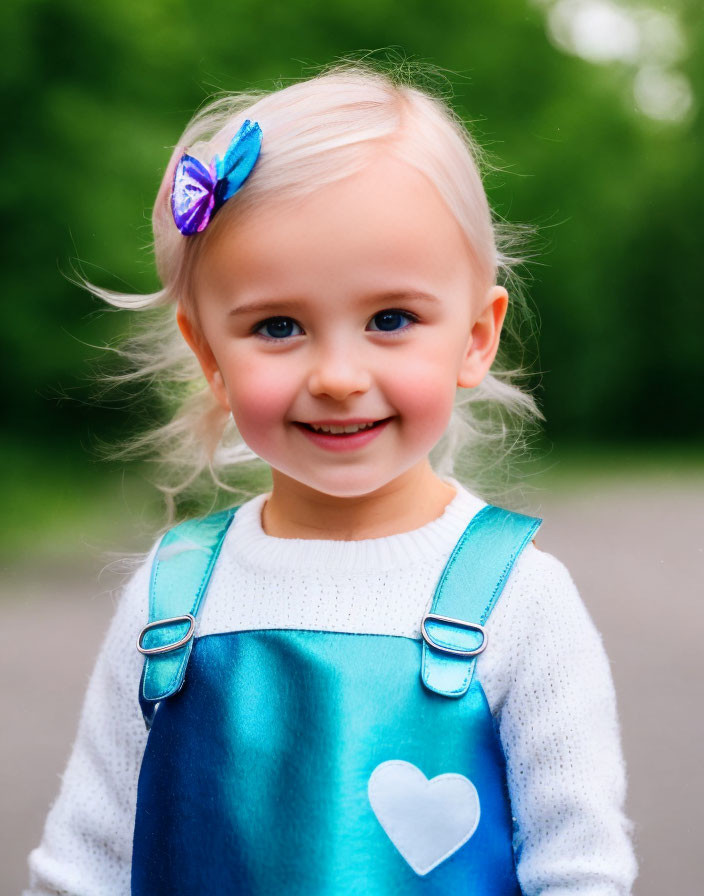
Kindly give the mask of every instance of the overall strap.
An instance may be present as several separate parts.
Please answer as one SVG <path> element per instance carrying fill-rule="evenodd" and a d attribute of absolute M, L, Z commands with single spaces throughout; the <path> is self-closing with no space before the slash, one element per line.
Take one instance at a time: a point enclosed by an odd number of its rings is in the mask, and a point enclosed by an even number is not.
<path fill-rule="evenodd" d="M 424 685 L 431 690 L 448 697 L 461 697 L 468 689 L 472 681 L 477 656 L 487 647 L 487 636 L 484 627 L 503 589 L 513 565 L 525 547 L 533 538 L 542 520 L 488 505 L 474 516 L 455 547 L 440 578 L 429 613 L 424 618 L 421 625 L 423 639 L 421 675 Z"/>
<path fill-rule="evenodd" d="M 199 519 L 186 521 L 166 532 L 159 545 L 151 571 L 149 606 L 149 621 L 138 637 L 137 648 L 145 657 L 139 696 L 140 704 L 147 728 L 151 727 L 158 702 L 174 694 L 182 687 L 186 668 L 192 648 L 197 614 L 203 601 L 220 550 L 237 508 L 233 508 Z"/>

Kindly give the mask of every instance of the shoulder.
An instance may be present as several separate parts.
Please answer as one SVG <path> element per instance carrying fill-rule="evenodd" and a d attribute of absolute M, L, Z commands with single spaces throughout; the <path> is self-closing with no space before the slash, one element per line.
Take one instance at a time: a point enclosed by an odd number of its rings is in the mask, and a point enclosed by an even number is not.
<path fill-rule="evenodd" d="M 529 618 L 545 622 L 556 617 L 567 619 L 574 617 L 584 623 L 589 621 L 588 614 L 574 580 L 569 570 L 557 557 L 530 544 L 526 547 L 517 561 L 508 579 L 504 594 L 498 602 Z"/>
<path fill-rule="evenodd" d="M 103 644 L 103 653 L 110 655 L 123 655 L 126 649 L 134 647 L 138 634 L 148 621 L 149 613 L 149 596 L 152 567 L 161 539 L 161 535 L 153 543 L 147 552 L 124 559 L 125 582 L 116 592 L 117 598 L 114 612 L 110 626 Z"/>
<path fill-rule="evenodd" d="M 555 556 L 529 545 L 514 566 L 506 585 L 487 624 L 489 649 L 479 658 L 477 669 L 493 712 L 500 710 L 511 695 L 522 694 L 525 699 L 546 688 L 551 691 L 559 687 L 596 687 L 601 696 L 612 693 L 608 663 L 601 637 L 566 566 Z"/>
<path fill-rule="evenodd" d="M 524 650 L 535 651 L 537 645 L 542 645 L 542 649 L 556 648 L 559 644 L 563 649 L 580 644 L 583 648 L 590 644 L 592 649 L 599 649 L 601 640 L 569 570 L 558 558 L 529 544 L 524 550 L 515 565 L 488 623 L 488 630 L 496 642 L 514 646 L 517 656 Z"/>

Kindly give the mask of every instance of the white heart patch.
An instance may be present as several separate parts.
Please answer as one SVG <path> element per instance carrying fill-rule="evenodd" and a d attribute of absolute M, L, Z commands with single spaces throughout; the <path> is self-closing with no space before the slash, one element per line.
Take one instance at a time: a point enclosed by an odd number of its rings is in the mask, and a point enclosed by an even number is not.
<path fill-rule="evenodd" d="M 471 781 L 462 775 L 454 773 L 443 774 L 429 780 L 414 764 L 401 760 L 389 760 L 378 765 L 371 774 L 368 784 L 368 797 L 375 815 L 393 844 L 414 871 L 421 876 L 425 875 L 457 851 L 475 833 L 480 817 L 480 807 L 478 793 Z"/>

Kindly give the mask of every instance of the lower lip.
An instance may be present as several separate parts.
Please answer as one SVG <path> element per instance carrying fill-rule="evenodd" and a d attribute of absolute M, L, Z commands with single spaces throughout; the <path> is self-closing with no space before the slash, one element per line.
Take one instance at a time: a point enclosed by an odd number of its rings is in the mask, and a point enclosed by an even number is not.
<path fill-rule="evenodd" d="M 361 448 L 376 438 L 386 427 L 391 419 L 387 419 L 370 428 L 353 433 L 341 434 L 332 434 L 314 431 L 300 424 L 295 424 L 297 429 L 301 432 L 314 444 L 325 449 L 333 451 L 348 451 Z"/>

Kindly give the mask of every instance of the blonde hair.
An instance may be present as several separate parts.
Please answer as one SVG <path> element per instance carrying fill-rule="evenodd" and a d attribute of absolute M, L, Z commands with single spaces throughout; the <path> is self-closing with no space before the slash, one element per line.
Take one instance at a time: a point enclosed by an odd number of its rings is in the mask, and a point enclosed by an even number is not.
<path fill-rule="evenodd" d="M 145 378 L 159 389 L 172 412 L 170 421 L 133 441 L 131 449 L 156 451 L 165 466 L 162 487 L 173 513 L 175 499 L 194 490 L 209 473 L 212 488 L 238 491 L 229 477 L 236 465 L 258 460 L 240 438 L 231 417 L 216 404 L 197 362 L 178 331 L 173 307 L 180 301 L 189 314 L 194 314 L 192 280 L 199 255 L 220 231 L 269 199 L 298 198 L 360 170 L 382 149 L 404 160 L 429 177 L 465 232 L 479 277 L 487 287 L 498 282 L 518 287 L 510 272 L 518 259 L 507 254 L 516 234 L 491 213 L 482 182 L 483 153 L 446 100 L 414 84 L 407 65 L 388 72 L 360 60 L 341 61 L 311 78 L 271 92 L 244 92 L 222 95 L 199 111 L 188 125 L 172 154 L 157 195 L 152 218 L 156 267 L 163 288 L 148 295 L 121 294 L 86 283 L 87 289 L 117 308 L 153 312 L 120 352 L 130 361 L 130 369 L 112 379 L 121 382 Z M 476 468 L 507 466 L 496 462 L 517 446 L 521 423 L 541 416 L 531 395 L 519 388 L 520 369 L 507 370 L 499 358 L 479 388 L 460 393 L 447 432 L 432 454 L 433 465 L 440 475 L 456 474 L 486 496 L 488 482 L 476 482 Z M 175 167 L 184 150 L 206 162 L 225 151 L 233 134 L 246 118 L 259 122 L 264 136 L 261 155 L 245 185 L 220 209 L 204 232 L 185 238 L 175 226 L 169 203 Z M 528 314 L 519 289 L 512 288 L 512 318 L 515 331 Z M 456 468 L 463 457 L 465 464 L 462 473 Z"/>

